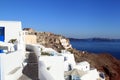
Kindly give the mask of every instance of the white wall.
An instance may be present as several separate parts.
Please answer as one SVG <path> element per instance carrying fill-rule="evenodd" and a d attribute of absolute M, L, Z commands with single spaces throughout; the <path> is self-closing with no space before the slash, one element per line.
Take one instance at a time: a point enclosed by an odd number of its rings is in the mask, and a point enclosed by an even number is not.
<path fill-rule="evenodd" d="M 69 67 L 67 66 L 71 65 L 72 69 L 76 64 L 75 59 L 74 60 L 74 55 L 72 54 L 63 53 L 62 56 L 66 57 L 67 60 L 64 62 L 64 70 L 67 71 L 68 71 Z"/>
<path fill-rule="evenodd" d="M 43 61 L 39 61 L 39 71 L 38 69 L 39 73 L 39 79 L 42 80 L 55 80 L 51 74 L 50 74 L 45 65 Z"/>
<path fill-rule="evenodd" d="M 18 39 L 19 37 L 19 32 L 22 31 L 21 22 L 19 21 L 0 21 L 0 27 L 5 27 L 5 42 L 7 42 L 12 39 Z"/>
<path fill-rule="evenodd" d="M 89 71 L 90 69 L 90 64 L 86 61 L 84 61 L 79 63 L 75 66 L 74 67 L 74 68 L 84 71 Z"/>
<path fill-rule="evenodd" d="M 96 69 L 92 70 L 91 70 L 86 73 L 88 74 L 86 74 L 80 78 L 82 79 L 80 80 L 95 80 L 99 79 L 99 74 Z"/>
<path fill-rule="evenodd" d="M 67 40 L 65 39 L 60 39 L 60 41 L 62 45 L 65 49 L 71 48 L 71 46 Z"/>
<path fill-rule="evenodd" d="M 47 71 L 49 71 L 49 72 L 55 80 L 64 80 L 64 57 L 62 56 L 41 56 L 39 60 L 44 62 L 47 68 L 48 67 L 51 69 Z M 46 77 L 47 77 L 47 76 L 46 75 Z"/>
<path fill-rule="evenodd" d="M 18 80 L 16 79 L 22 75 L 22 63 L 25 57 L 24 56 L 24 52 L 25 46 L 23 41 L 22 32 L 21 22 L 19 21 L 0 21 L 0 27 L 5 27 L 5 41 L 3 42 L 7 43 L 12 39 L 17 39 L 17 43 L 18 41 L 17 46 L 18 46 L 17 49 L 18 47 L 17 51 L 16 51 L 9 53 L 1 53 L 0 56 L 0 78 L 1 78 L 0 80 Z"/>
<path fill-rule="evenodd" d="M 1 60 L 0 66 L 1 72 L 0 70 L 1 74 L 0 73 L 1 77 L 4 77 L 0 80 L 17 80 L 17 78 L 19 78 L 22 74 L 22 63 L 24 59 L 23 55 L 24 57 L 24 52 L 22 51 L 17 51 L 7 54 L 0 54 L 0 62 Z M 18 68 L 20 69 L 16 70 L 14 74 L 9 74 L 17 68 Z"/>
<path fill-rule="evenodd" d="M 5 67 L 3 66 L 4 64 L 3 60 L 4 62 L 4 56 L 3 58 L 4 54 L 0 54 L 0 80 L 4 80 L 5 77 L 3 68 Z"/>

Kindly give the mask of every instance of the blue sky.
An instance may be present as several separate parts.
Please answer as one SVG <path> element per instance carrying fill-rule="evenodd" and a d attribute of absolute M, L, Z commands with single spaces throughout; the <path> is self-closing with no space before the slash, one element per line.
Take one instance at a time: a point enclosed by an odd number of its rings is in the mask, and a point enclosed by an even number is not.
<path fill-rule="evenodd" d="M 28 27 L 34 28 L 37 31 L 48 32 L 52 32 L 54 33 L 63 35 L 67 37 L 80 38 L 102 37 L 105 38 L 120 38 L 120 1 L 118 0 L 0 0 L 0 20 L 3 20 L 22 21 L 22 24 L 23 28 Z"/>

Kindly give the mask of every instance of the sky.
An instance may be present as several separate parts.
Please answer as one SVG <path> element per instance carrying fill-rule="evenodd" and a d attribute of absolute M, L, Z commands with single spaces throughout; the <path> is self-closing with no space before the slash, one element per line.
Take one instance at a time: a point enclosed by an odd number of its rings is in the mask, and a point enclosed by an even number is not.
<path fill-rule="evenodd" d="M 95 37 L 106 38 L 115 38 L 120 39 L 120 0 L 0 0 L 0 20 L 9 21 L 21 21 L 22 23 L 22 27 L 25 28 L 32 28 L 37 31 L 44 32 L 50 32 L 68 37 L 75 38 L 91 38 Z"/>

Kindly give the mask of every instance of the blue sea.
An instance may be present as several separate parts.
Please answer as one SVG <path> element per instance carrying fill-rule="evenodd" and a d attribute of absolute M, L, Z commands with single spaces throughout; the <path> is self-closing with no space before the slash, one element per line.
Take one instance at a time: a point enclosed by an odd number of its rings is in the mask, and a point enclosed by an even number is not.
<path fill-rule="evenodd" d="M 71 43 L 73 48 L 78 49 L 76 50 L 86 51 L 98 54 L 101 53 L 108 53 L 117 58 L 118 59 L 120 59 L 120 41 L 114 42 L 116 41 L 88 41 L 74 40 L 70 40 L 70 44 Z"/>

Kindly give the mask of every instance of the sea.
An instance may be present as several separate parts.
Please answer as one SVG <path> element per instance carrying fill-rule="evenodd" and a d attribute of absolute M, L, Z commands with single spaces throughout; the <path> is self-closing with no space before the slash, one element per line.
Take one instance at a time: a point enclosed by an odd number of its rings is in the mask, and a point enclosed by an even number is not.
<path fill-rule="evenodd" d="M 98 54 L 103 53 L 108 53 L 120 60 L 120 41 L 115 41 L 117 42 L 113 41 L 90 41 L 76 40 L 71 40 L 70 38 L 70 42 L 72 45 L 72 47 L 76 49 L 81 51 L 85 51 Z"/>

